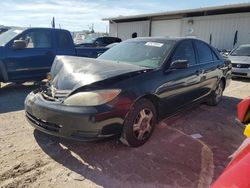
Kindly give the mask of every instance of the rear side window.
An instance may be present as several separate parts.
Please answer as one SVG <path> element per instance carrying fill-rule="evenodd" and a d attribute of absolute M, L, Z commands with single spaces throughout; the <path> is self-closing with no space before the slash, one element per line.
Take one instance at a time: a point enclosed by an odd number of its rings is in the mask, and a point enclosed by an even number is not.
<path fill-rule="evenodd" d="M 97 37 L 96 42 L 99 46 L 102 46 L 106 44 L 106 39 L 103 37 L 99 38 L 98 39 Z"/>
<path fill-rule="evenodd" d="M 113 38 L 109 37 L 104 37 L 103 39 L 103 43 L 107 45 L 113 43 Z"/>
<path fill-rule="evenodd" d="M 113 42 L 121 42 L 121 39 L 119 38 L 113 38 Z"/>
<path fill-rule="evenodd" d="M 189 40 L 188 40 L 181 42 L 176 49 L 172 58 L 172 62 L 176 60 L 188 60 L 188 64 L 191 65 L 197 64 L 196 63 L 195 54 L 193 46 L 191 41 Z"/>
<path fill-rule="evenodd" d="M 213 57 L 212 52 L 210 48 L 207 44 L 204 43 L 199 41 L 195 41 L 195 43 L 198 55 L 199 63 L 206 63 L 211 62 L 213 61 Z"/>
<path fill-rule="evenodd" d="M 64 49 L 71 48 L 71 45 L 72 43 L 69 37 L 68 33 L 61 31 L 57 33 L 58 41 L 58 46 L 60 49 Z"/>

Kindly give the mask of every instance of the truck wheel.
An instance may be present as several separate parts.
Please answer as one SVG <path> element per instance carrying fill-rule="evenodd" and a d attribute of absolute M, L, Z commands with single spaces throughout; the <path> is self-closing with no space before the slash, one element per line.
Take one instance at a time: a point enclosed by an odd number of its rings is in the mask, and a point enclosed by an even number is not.
<path fill-rule="evenodd" d="M 137 147 L 143 145 L 150 137 L 153 131 L 156 124 L 156 110 L 154 106 L 149 100 L 145 99 L 141 99 L 134 104 L 133 108 L 128 114 L 124 122 L 123 131 L 120 140 L 123 144 L 128 145 L 126 146 Z"/>
<path fill-rule="evenodd" d="M 215 91 L 212 93 L 210 98 L 208 102 L 206 103 L 211 106 L 215 106 L 219 104 L 222 98 L 222 96 L 224 89 L 224 85 L 222 81 L 220 81 Z"/>

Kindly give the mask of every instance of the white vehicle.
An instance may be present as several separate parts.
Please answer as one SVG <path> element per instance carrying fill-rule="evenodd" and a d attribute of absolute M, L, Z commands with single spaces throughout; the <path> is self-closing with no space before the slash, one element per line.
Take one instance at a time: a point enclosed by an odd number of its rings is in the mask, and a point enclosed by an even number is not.
<path fill-rule="evenodd" d="M 250 78 L 250 44 L 243 44 L 245 45 L 241 45 L 233 50 L 229 55 L 228 58 L 231 60 L 232 64 L 232 76 L 237 77 L 245 77 Z"/>

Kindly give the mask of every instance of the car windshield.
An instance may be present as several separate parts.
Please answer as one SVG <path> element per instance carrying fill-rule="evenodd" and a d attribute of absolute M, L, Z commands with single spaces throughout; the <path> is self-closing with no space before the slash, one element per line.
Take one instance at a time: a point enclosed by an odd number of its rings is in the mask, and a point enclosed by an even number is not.
<path fill-rule="evenodd" d="M 144 67 L 155 68 L 160 67 L 164 60 L 166 56 L 170 51 L 175 42 L 173 40 L 157 41 L 145 41 L 136 40 L 132 41 L 128 41 L 120 43 L 110 49 L 97 58 L 100 59 L 113 61 L 118 63 L 120 62 L 127 63 L 135 65 Z"/>
<path fill-rule="evenodd" d="M 4 33 L 0 35 L 0 46 L 4 46 L 6 44 L 15 37 L 22 32 L 23 32 L 24 29 L 11 29 L 9 30 Z"/>
<path fill-rule="evenodd" d="M 232 51 L 233 52 L 229 55 L 236 56 L 250 56 L 250 46 L 239 46 L 239 47 Z"/>

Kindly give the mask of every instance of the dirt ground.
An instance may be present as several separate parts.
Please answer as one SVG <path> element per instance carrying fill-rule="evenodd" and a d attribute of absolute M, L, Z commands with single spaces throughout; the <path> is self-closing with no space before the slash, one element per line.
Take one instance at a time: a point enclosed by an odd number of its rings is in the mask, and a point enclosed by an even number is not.
<path fill-rule="evenodd" d="M 27 122 L 24 117 L 23 103 L 26 95 L 37 86 L 30 85 L 20 86 L 11 84 L 7 85 L 0 89 L 0 187 L 105 187 L 109 188 L 126 187 L 135 187 L 139 188 L 156 187 L 176 187 L 180 188 L 197 187 L 201 188 L 208 187 L 211 183 L 223 170 L 229 161 L 228 157 L 240 144 L 243 140 L 242 129 L 236 125 L 235 121 L 236 109 L 236 105 L 241 99 L 250 95 L 250 80 L 241 79 L 239 80 L 234 80 L 224 93 L 223 101 L 216 107 L 211 107 L 204 105 L 197 106 L 185 111 L 174 117 L 166 119 L 159 124 L 148 143 L 141 147 L 137 148 L 129 148 L 124 146 L 115 139 L 111 139 L 99 142 L 84 143 L 66 140 L 50 136 L 34 130 Z M 199 133 L 203 137 L 199 139 L 193 139 L 190 135 Z"/>

